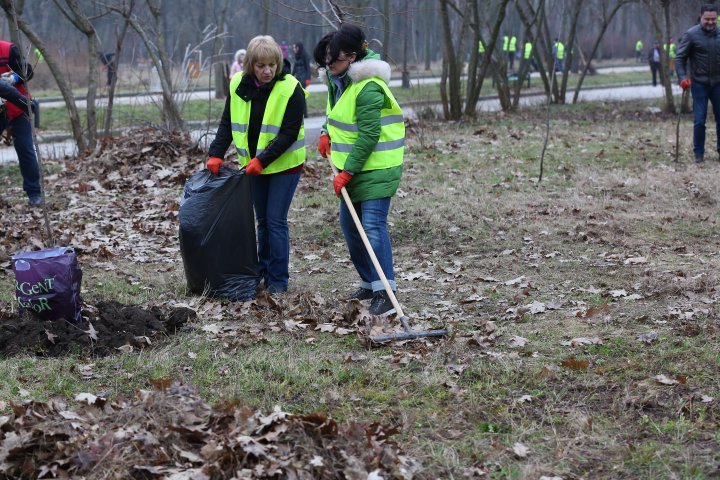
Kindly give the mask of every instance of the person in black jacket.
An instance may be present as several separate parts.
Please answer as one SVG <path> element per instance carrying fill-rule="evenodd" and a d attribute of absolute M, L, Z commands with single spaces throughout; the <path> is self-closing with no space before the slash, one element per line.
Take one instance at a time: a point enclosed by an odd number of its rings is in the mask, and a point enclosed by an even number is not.
<path fill-rule="evenodd" d="M 664 82 L 663 77 L 663 73 L 661 67 L 661 53 L 660 49 L 659 42 L 655 41 L 653 47 L 649 50 L 648 57 L 648 61 L 651 69 L 653 86 L 657 86 L 657 82 L 658 72 L 661 84 L 665 83 Z"/>
<path fill-rule="evenodd" d="M 306 156 L 304 139 L 303 112 L 306 93 L 300 84 L 289 72 L 289 63 L 284 62 L 280 48 L 271 36 L 259 36 L 252 39 L 248 45 L 242 73 L 236 74 L 230 84 L 230 90 L 215 138 L 209 148 L 207 167 L 213 174 L 218 175 L 226 151 L 231 142 L 235 143 L 239 163 L 250 177 L 257 225 L 259 274 L 271 295 L 288 289 L 290 243 L 287 217 L 292 199 L 300 178 Z"/>
<path fill-rule="evenodd" d="M 718 7 L 713 4 L 706 4 L 701 7 L 700 23 L 690 28 L 682 38 L 678 47 L 676 58 L 676 68 L 680 85 L 684 91 L 690 89 L 693 99 L 694 124 L 693 129 L 693 147 L 695 162 L 702 163 L 704 158 L 708 101 L 712 104 L 715 115 L 716 129 L 716 149 L 720 154 L 720 60 L 720 30 L 717 25 Z M 688 71 L 688 60 L 691 64 Z"/>
<path fill-rule="evenodd" d="M 309 86 L 311 79 L 311 68 L 309 55 L 305 50 L 302 42 L 298 42 L 293 45 L 294 56 L 295 60 L 292 70 L 292 75 L 305 87 Z M 307 105 L 305 105 L 304 111 L 304 115 L 307 119 Z"/>

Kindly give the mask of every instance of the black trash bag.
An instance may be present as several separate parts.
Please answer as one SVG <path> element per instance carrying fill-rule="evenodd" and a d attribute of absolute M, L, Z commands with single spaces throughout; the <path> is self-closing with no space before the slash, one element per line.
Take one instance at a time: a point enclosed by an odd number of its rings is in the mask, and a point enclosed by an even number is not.
<path fill-rule="evenodd" d="M 180 230 L 179 235 L 180 247 L 189 292 L 242 301 L 249 300 L 255 297 L 259 283 L 255 225 L 250 183 L 244 172 L 222 167 L 217 177 L 205 168 L 186 181 L 180 204 L 179 216 Z"/>

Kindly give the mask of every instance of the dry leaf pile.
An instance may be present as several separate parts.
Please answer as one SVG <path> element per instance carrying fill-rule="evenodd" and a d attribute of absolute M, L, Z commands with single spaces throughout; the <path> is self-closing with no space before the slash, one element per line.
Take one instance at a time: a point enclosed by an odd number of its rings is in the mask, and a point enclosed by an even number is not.
<path fill-rule="evenodd" d="M 290 479 L 412 479 L 420 468 L 418 462 L 404 454 L 391 437 L 397 430 L 376 424 L 340 424 L 322 414 L 292 415 L 277 407 L 269 414 L 233 405 L 209 406 L 189 387 L 164 381 L 155 383 L 159 391 L 140 390 L 134 398 L 110 402 L 90 394 L 79 394 L 75 399 L 81 404 L 74 411 L 61 401 L 37 402 L 12 405 L 13 416 L 0 416 L 0 479 L 37 478 L 97 478 L 192 479 L 196 480 L 285 478 Z"/>

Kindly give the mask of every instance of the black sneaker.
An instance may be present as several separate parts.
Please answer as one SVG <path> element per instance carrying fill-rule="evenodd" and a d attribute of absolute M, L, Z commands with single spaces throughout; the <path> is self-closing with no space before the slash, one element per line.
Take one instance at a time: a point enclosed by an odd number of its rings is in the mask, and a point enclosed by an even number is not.
<path fill-rule="evenodd" d="M 380 316 L 384 316 L 392 314 L 396 311 L 391 301 L 386 292 L 382 291 L 377 291 L 379 292 L 374 292 L 373 297 L 371 304 L 369 308 L 369 313 L 373 315 Z"/>
<path fill-rule="evenodd" d="M 347 300 L 351 300 L 356 299 L 360 301 L 368 300 L 373 298 L 373 291 L 370 289 L 359 287 L 356 291 L 347 297 Z"/>
<path fill-rule="evenodd" d="M 694 159 L 694 161 L 696 164 L 703 163 L 704 161 L 704 156 L 702 155 L 696 155 Z"/>

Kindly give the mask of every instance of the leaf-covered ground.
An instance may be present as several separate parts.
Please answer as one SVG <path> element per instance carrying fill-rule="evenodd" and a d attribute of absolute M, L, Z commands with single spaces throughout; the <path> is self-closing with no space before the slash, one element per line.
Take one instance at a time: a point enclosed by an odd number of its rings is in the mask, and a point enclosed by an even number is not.
<path fill-rule="evenodd" d="M 367 333 L 398 326 L 371 324 L 364 305 L 340 300 L 354 288 L 355 277 L 337 222 L 337 201 L 330 192 L 330 169 L 321 159 L 310 159 L 290 214 L 292 242 L 291 288 L 289 293 L 239 304 L 186 296 L 177 240 L 177 203 L 184 179 L 201 167 L 205 157 L 180 138 L 148 130 L 123 137 L 94 157 L 46 162 L 50 222 L 60 244 L 76 246 L 84 273 L 83 294 L 89 307 L 111 300 L 164 312 L 187 307 L 198 314 L 185 331 L 100 358 L 81 353 L 53 358 L 36 357 L 39 348 L 0 361 L 0 394 L 3 419 L 0 472 L 9 465 L 8 438 L 43 429 L 23 429 L 34 398 L 48 421 L 80 415 L 72 444 L 85 446 L 32 456 L 34 472 L 66 471 L 89 478 L 110 478 L 123 471 L 141 478 L 180 478 L 200 469 L 211 478 L 242 478 L 239 465 L 264 465 L 245 477 L 300 478 L 304 475 L 338 478 L 708 478 L 720 474 L 718 414 L 720 350 L 717 201 L 720 162 L 673 164 L 675 118 L 653 114 L 644 103 L 555 106 L 543 181 L 537 182 L 545 112 L 541 109 L 513 115 L 487 114 L 477 123 L 412 123 L 404 178 L 390 216 L 400 300 L 413 325 L 423 329 L 450 326 L 451 337 L 368 349 Z M 374 425 L 395 432 L 390 463 L 384 464 L 376 444 L 353 445 L 326 438 L 332 448 L 317 448 L 319 436 L 300 444 L 291 436 L 258 441 L 266 451 L 249 453 L 242 442 L 206 425 L 226 402 L 249 409 L 246 418 L 264 418 L 278 406 L 295 418 L 312 417 L 369 430 Z M 145 404 L 133 392 L 159 384 L 165 389 L 151 394 L 184 412 L 188 402 L 200 402 L 204 438 L 189 447 L 187 430 L 174 430 L 162 421 L 137 423 L 142 429 L 118 440 L 118 451 L 133 447 L 133 456 L 110 454 L 113 466 L 93 468 L 92 446 L 123 433 L 116 418 L 88 432 L 85 393 L 99 396 L 131 416 Z M 11 310 L 13 282 L 8 257 L 17 250 L 40 247 L 44 238 L 42 214 L 24 205 L 15 166 L 0 170 L 3 189 L 0 260 L 4 269 L 4 310 Z M 232 474 L 203 447 L 211 437 L 239 462 L 241 450 L 247 454 Z M 167 455 L 162 461 L 146 452 L 154 450 L 145 431 L 152 431 Z M 690 120 L 681 128 L 683 158 L 690 158 Z M 171 380 L 193 387 L 181 394 L 167 391 Z M 348 470 L 349 458 L 361 458 L 356 476 Z M 281 459 L 269 470 L 267 453 Z M 88 459 L 80 467 L 72 455 Z"/>

